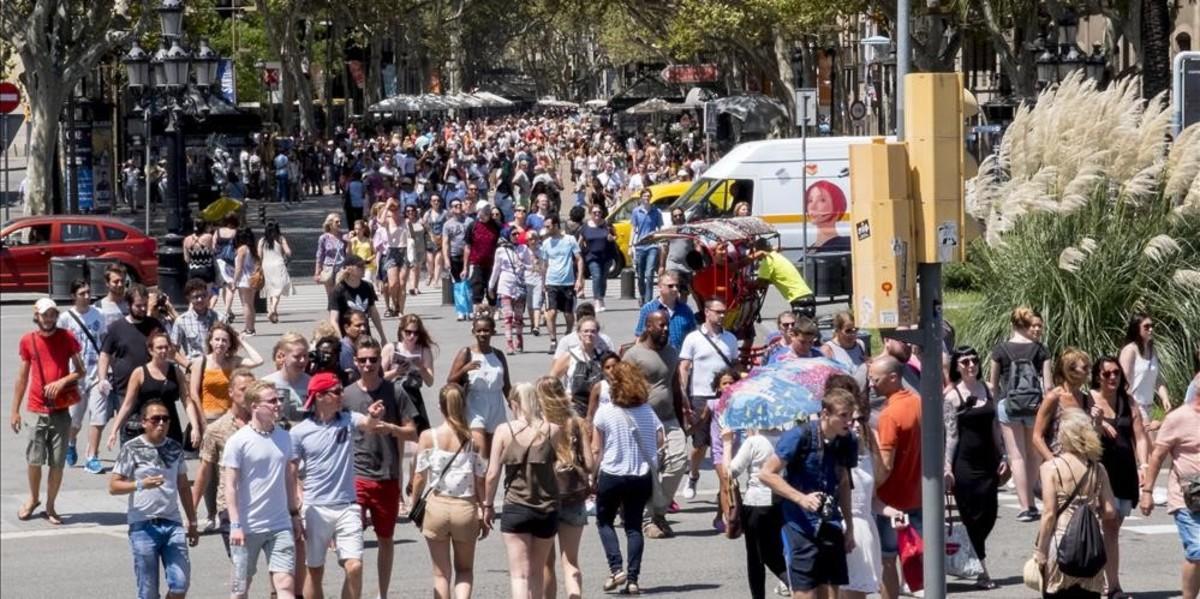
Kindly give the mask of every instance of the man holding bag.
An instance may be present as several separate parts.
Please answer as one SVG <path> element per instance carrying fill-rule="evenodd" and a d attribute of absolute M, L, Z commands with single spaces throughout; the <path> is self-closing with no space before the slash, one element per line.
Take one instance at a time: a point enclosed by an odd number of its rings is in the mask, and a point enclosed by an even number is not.
<path fill-rule="evenodd" d="M 853 521 L 841 514 L 850 514 L 851 488 L 849 471 L 857 464 L 857 441 L 848 433 L 855 409 L 855 396 L 843 390 L 830 390 L 823 399 L 819 420 L 802 422 L 782 436 L 775 447 L 775 454 L 768 459 L 759 475 L 759 480 L 782 499 L 784 554 L 787 562 L 788 582 L 794 599 L 811 599 L 836 596 L 840 585 L 848 582 L 846 554 L 854 549 Z"/>

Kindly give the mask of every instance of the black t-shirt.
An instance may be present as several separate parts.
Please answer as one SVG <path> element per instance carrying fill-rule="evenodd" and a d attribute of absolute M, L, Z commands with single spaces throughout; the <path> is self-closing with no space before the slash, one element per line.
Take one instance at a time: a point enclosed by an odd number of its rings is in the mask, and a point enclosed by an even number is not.
<path fill-rule="evenodd" d="M 112 371 L 111 383 L 114 391 L 123 397 L 125 393 L 131 373 L 137 368 L 149 362 L 149 352 L 146 345 L 148 335 L 157 329 L 165 330 L 163 326 L 157 319 L 148 317 L 137 323 L 132 323 L 125 317 L 113 322 L 107 330 L 101 350 L 111 356 L 110 366 Z"/>
<path fill-rule="evenodd" d="M 356 429 L 354 433 L 355 451 L 355 473 L 357 477 L 372 480 L 398 480 L 400 473 L 398 442 L 393 435 L 381 433 L 365 433 Z M 418 412 L 409 399 L 407 393 L 397 393 L 395 384 L 383 380 L 374 391 L 364 391 L 361 385 L 357 383 L 345 387 L 342 402 L 344 408 L 367 415 L 368 407 L 376 401 L 382 401 L 384 406 L 384 422 L 397 425 L 412 420 Z"/>
<path fill-rule="evenodd" d="M 342 328 L 341 317 L 351 310 L 359 310 L 365 314 L 369 314 L 370 309 L 375 306 L 377 299 L 377 294 L 372 284 L 364 279 L 356 286 L 352 286 L 345 280 L 337 284 L 329 301 L 327 310 L 338 312 L 338 327 Z M 370 334 L 370 323 L 368 317 L 367 328 L 364 334 Z"/>

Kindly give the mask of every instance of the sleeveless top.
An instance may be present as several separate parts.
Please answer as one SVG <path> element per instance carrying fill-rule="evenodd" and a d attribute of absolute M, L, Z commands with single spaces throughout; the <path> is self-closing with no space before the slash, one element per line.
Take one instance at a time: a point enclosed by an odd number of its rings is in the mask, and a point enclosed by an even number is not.
<path fill-rule="evenodd" d="M 235 238 L 234 236 L 228 237 L 222 237 L 217 233 L 214 237 L 214 256 L 221 256 L 225 251 L 226 246 L 236 255 L 236 249 L 234 248 Z M 228 262 L 232 263 L 232 259 Z"/>
<path fill-rule="evenodd" d="M 506 489 L 504 503 L 524 506 L 537 511 L 548 512 L 555 511 L 558 506 L 559 494 L 557 476 L 555 469 L 555 452 L 549 437 L 549 428 L 540 429 L 531 434 L 526 432 L 530 428 L 527 424 L 518 431 L 514 431 L 511 422 L 507 423 L 512 439 L 501 457 L 505 470 L 505 485 Z M 532 444 L 526 445 L 521 443 L 517 435 L 527 436 Z"/>
<path fill-rule="evenodd" d="M 1058 455 L 1061 449 L 1057 439 L 1057 435 L 1063 412 L 1065 409 L 1061 400 L 1056 404 L 1056 413 L 1045 433 L 1045 441 L 1053 454 Z M 1084 400 L 1080 401 L 1080 395 L 1076 392 L 1072 392 L 1076 401 L 1080 404 L 1081 409 L 1085 412 L 1090 412 L 1093 402 L 1090 393 L 1086 393 L 1082 394 Z"/>
<path fill-rule="evenodd" d="M 214 416 L 218 417 L 230 409 L 232 401 L 229 397 L 229 390 L 230 380 L 227 372 L 218 367 L 212 368 L 206 368 L 202 373 L 200 386 L 201 400 L 201 407 L 206 419 Z"/>
<path fill-rule="evenodd" d="M 978 398 L 972 394 L 964 397 L 955 385 L 955 391 L 961 400 L 957 412 L 958 441 L 953 462 L 955 477 L 973 481 L 990 481 L 995 478 L 1000 461 L 1000 456 L 994 441 L 994 425 L 996 421 L 996 404 L 991 393 L 984 387 L 986 393 L 982 403 L 977 402 Z"/>
<path fill-rule="evenodd" d="M 442 233 L 448 214 L 448 210 L 443 210 L 439 213 L 430 210 L 426 212 L 426 218 L 432 235 L 441 237 Z"/>
<path fill-rule="evenodd" d="M 1076 484 L 1080 485 L 1076 496 L 1070 506 L 1066 507 L 1058 517 L 1049 550 L 1044 577 L 1045 583 L 1045 593 L 1056 593 L 1062 590 L 1075 587 L 1098 594 L 1103 590 L 1105 575 L 1103 569 L 1093 578 L 1078 578 L 1065 575 L 1059 570 L 1056 558 L 1058 541 L 1071 519 L 1077 506 L 1088 504 L 1099 514 L 1101 499 L 1100 481 L 1099 476 L 1102 466 L 1094 463 L 1091 472 L 1076 478 L 1062 457 L 1057 457 L 1052 464 L 1057 468 L 1055 476 L 1058 483 L 1055 506 L 1043 506 L 1045 510 L 1057 509 L 1063 506 L 1074 490 Z"/>
<path fill-rule="evenodd" d="M 1116 430 L 1116 438 L 1111 438 L 1101 430 L 1099 435 L 1103 452 L 1101 461 L 1110 478 L 1110 485 L 1116 498 L 1136 501 L 1139 495 L 1137 461 L 1134 445 L 1134 435 L 1131 399 L 1126 395 L 1119 393 L 1113 406 L 1114 417 L 1102 419 Z"/>
<path fill-rule="evenodd" d="M 503 367 L 495 351 L 484 354 L 472 350 L 469 357 L 469 361 L 480 361 L 481 367 L 468 373 L 468 401 L 475 398 L 492 397 L 503 403 Z"/>
<path fill-rule="evenodd" d="M 1149 358 L 1145 358 L 1139 350 L 1135 356 L 1133 372 L 1130 378 L 1130 387 L 1133 398 L 1142 408 L 1147 408 L 1153 404 L 1159 373 L 1159 361 L 1156 353 L 1151 353 Z"/>
<path fill-rule="evenodd" d="M 833 359 L 853 367 L 857 367 L 864 363 L 866 359 L 865 347 L 857 340 L 852 348 L 848 349 L 843 347 L 835 341 L 831 340 L 828 343 L 833 355 Z"/>
<path fill-rule="evenodd" d="M 152 399 L 160 400 L 166 407 L 171 418 L 169 423 L 167 436 L 182 443 L 183 435 L 181 424 L 176 406 L 180 399 L 180 389 L 174 374 L 173 366 L 167 371 L 165 379 L 157 379 L 152 376 L 147 365 L 142 366 L 143 381 L 138 391 L 136 402 L 131 418 L 141 418 L 140 414 L 145 403 Z"/>
<path fill-rule="evenodd" d="M 198 243 L 191 245 L 188 255 L 190 260 L 190 269 L 201 269 L 213 266 L 214 253 L 211 249 Z"/>
<path fill-rule="evenodd" d="M 850 472 L 852 482 L 851 495 L 851 507 L 852 517 L 870 519 L 874 515 L 872 504 L 875 486 L 873 458 L 872 452 L 868 451 L 859 453 L 857 465 Z"/>
<path fill-rule="evenodd" d="M 417 472 L 426 471 L 426 479 L 432 488 L 431 493 L 436 495 L 459 498 L 473 498 L 475 494 L 475 478 L 485 476 L 485 464 L 475 450 L 471 441 L 466 441 L 461 451 L 444 449 L 438 446 L 439 431 L 433 430 L 433 447 L 417 455 Z"/>

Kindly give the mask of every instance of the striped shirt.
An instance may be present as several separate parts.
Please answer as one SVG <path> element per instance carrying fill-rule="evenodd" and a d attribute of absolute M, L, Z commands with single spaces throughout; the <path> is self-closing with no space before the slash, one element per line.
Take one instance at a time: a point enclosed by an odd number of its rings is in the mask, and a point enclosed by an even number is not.
<path fill-rule="evenodd" d="M 594 427 L 603 434 L 603 453 L 600 466 L 601 472 L 618 476 L 641 476 L 649 473 L 652 465 L 657 471 L 657 431 L 663 430 L 662 424 L 649 404 L 643 404 L 634 408 L 621 408 L 611 403 L 605 403 L 598 408 L 594 418 Z"/>

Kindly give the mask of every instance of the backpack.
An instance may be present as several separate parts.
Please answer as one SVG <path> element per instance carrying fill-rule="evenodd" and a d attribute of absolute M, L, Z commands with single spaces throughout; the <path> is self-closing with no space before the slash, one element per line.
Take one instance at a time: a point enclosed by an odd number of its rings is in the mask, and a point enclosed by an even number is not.
<path fill-rule="evenodd" d="M 1010 360 L 1010 368 L 1007 379 L 1003 384 L 1005 392 L 1005 406 L 1008 416 L 1013 417 L 1031 416 L 1036 415 L 1044 395 L 1042 376 L 1039 369 L 1030 358 L 1013 359 L 1007 348 L 1007 344 L 1000 344 L 1001 352 Z"/>
<path fill-rule="evenodd" d="M 595 356 L 588 358 L 582 357 L 573 350 L 569 352 L 576 363 L 569 382 L 569 391 L 573 397 L 582 398 L 585 406 L 593 385 L 598 384 L 603 376 L 603 368 Z"/>
<path fill-rule="evenodd" d="M 1059 569 L 1064 574 L 1078 578 L 1091 578 L 1102 572 L 1107 560 L 1103 537 L 1099 519 L 1090 502 L 1077 506 L 1058 540 L 1055 558 Z M 1064 504 L 1057 509 L 1056 518 L 1062 514 L 1074 501 L 1085 479 L 1093 474 L 1094 464 L 1089 462 L 1088 469 L 1083 477 L 1076 482 L 1075 488 Z"/>

